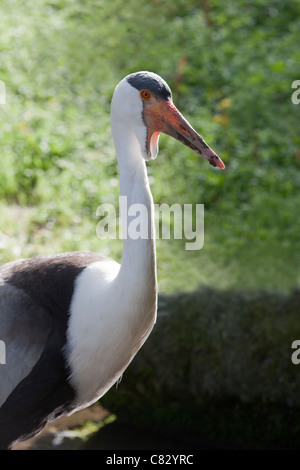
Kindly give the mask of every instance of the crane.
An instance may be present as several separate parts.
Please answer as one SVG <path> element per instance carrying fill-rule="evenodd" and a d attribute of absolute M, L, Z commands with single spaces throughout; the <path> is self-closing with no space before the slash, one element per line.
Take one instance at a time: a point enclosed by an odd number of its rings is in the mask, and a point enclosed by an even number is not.
<path fill-rule="evenodd" d="M 97 253 L 83 251 L 41 256 L 7 263 L 0 268 L 0 337 L 6 344 L 6 364 L 0 364 L 0 449 L 9 449 L 15 443 L 35 435 L 50 421 L 58 417 L 85 408 L 103 396 L 119 379 L 126 368 L 148 337 L 156 321 L 157 299 L 156 259 L 154 229 L 154 206 L 147 175 L 146 162 L 157 157 L 159 136 L 161 132 L 173 137 L 192 149 L 214 166 L 225 169 L 223 162 L 174 106 L 170 88 L 161 77 L 151 72 L 141 71 L 126 76 L 117 86 L 114 92 L 111 105 L 111 128 L 118 161 L 120 181 L 120 195 L 127 197 L 127 205 L 142 204 L 146 209 L 147 238 L 124 236 L 121 264 Z M 130 215 L 122 213 L 121 218 L 126 222 Z"/>

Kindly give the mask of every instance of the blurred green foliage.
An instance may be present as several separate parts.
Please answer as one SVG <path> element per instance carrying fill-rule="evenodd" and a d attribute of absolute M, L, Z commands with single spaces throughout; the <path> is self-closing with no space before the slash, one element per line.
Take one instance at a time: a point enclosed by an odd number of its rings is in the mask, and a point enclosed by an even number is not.
<path fill-rule="evenodd" d="M 118 203 L 118 173 L 112 139 L 109 130 L 110 99 L 116 83 L 129 72 L 145 69 L 152 70 L 166 79 L 173 90 L 174 102 L 226 164 L 225 172 L 213 169 L 189 150 L 166 136 L 161 136 L 159 158 L 149 166 L 155 203 L 205 203 L 205 246 L 200 252 L 186 252 L 182 241 L 158 240 L 159 281 L 161 290 L 191 289 L 199 284 L 250 289 L 262 287 L 286 290 L 299 283 L 300 225 L 298 218 L 300 181 L 300 107 L 291 103 L 292 82 L 300 77 L 300 0 L 227 1 L 163 0 L 98 0 L 91 2 L 87 0 L 1 0 L 0 77 L 7 85 L 7 105 L 0 105 L 1 164 L 0 168 L 1 262 L 15 257 L 78 249 L 100 250 L 120 259 L 122 244 L 100 241 L 96 237 L 96 208 L 102 202 Z"/>

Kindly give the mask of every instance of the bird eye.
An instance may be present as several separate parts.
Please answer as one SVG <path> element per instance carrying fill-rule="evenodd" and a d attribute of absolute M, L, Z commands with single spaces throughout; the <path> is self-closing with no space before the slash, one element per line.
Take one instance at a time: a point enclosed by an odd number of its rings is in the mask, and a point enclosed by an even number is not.
<path fill-rule="evenodd" d="M 152 98 L 152 97 L 151 93 L 147 90 L 141 90 L 140 93 L 141 98 L 144 100 L 148 100 Z"/>

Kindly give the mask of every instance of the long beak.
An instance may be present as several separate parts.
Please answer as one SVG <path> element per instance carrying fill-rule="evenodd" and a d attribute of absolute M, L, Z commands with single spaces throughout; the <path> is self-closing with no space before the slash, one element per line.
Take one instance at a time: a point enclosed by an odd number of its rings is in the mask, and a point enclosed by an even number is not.
<path fill-rule="evenodd" d="M 225 165 L 216 153 L 209 147 L 201 136 L 196 132 L 171 101 L 158 101 L 155 106 L 155 112 L 150 112 L 157 124 L 156 128 L 152 127 L 153 131 L 149 137 L 149 145 L 152 136 L 154 140 L 158 139 L 159 132 L 162 132 L 178 140 L 193 150 L 207 160 L 212 166 L 224 169 Z M 152 119 L 152 125 L 154 124 Z"/>

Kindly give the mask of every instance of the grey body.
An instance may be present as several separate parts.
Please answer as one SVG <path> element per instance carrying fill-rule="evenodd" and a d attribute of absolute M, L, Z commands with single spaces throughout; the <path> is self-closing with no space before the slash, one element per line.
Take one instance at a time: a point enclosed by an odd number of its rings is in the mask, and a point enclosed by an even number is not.
<path fill-rule="evenodd" d="M 103 260 L 103 256 L 85 251 L 52 256 L 43 256 L 6 264 L 0 270 L 0 339 L 6 343 L 6 364 L 0 364 L 0 449 L 9 448 L 15 441 L 25 439 L 37 433 L 49 420 L 73 410 L 76 395 L 68 381 L 69 371 L 64 349 L 68 326 L 69 309 L 77 276 L 87 266 L 93 262 Z"/>

